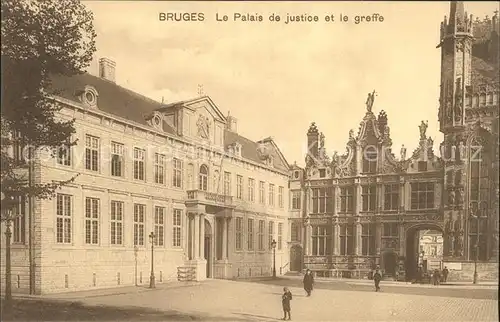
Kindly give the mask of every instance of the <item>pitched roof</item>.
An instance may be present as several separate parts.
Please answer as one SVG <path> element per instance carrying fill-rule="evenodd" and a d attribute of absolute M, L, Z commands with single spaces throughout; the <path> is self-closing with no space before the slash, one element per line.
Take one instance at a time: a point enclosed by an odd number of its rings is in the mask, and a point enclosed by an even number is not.
<path fill-rule="evenodd" d="M 153 100 L 147 97 L 120 86 L 115 83 L 99 77 L 86 73 L 69 77 L 65 76 L 55 76 L 51 77 L 51 89 L 57 91 L 55 95 L 71 101 L 78 102 L 78 92 L 82 90 L 87 86 L 92 86 L 98 91 L 98 109 L 106 113 L 143 125 L 149 126 L 147 119 L 154 111 L 172 107 L 181 107 L 187 104 L 203 98 L 201 98 L 171 103 L 167 105 Z M 262 163 L 257 153 L 259 143 L 255 142 L 229 130 L 224 130 L 224 141 L 225 147 L 233 143 L 237 142 L 242 145 L 242 157 L 253 162 Z M 286 161 L 275 145 L 276 152 L 280 156 L 280 160 L 285 160 L 280 162 L 275 162 L 275 168 L 285 171 L 289 171 Z M 176 131 L 164 122 L 164 130 L 171 135 L 176 136 Z M 210 101 L 213 105 L 213 103 L 209 97 L 203 97 Z"/>

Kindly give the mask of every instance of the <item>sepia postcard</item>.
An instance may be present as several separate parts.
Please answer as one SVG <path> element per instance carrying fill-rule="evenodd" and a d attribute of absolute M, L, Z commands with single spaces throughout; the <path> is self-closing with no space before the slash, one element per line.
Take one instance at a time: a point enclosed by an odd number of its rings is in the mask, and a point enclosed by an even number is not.
<path fill-rule="evenodd" d="M 499 227 L 499 142 L 500 28 L 497 2 L 459 1 L 163 1 L 2 0 L 1 84 L 1 321 L 498 321 Z"/>

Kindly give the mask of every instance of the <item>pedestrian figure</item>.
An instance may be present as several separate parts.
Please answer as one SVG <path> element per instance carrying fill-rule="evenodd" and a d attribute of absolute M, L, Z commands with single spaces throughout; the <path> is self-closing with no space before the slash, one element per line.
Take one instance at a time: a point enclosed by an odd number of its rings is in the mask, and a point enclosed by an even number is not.
<path fill-rule="evenodd" d="M 382 278 L 382 276 L 379 270 L 380 269 L 376 269 L 376 270 L 373 276 L 374 281 L 375 285 L 375 290 L 376 292 L 380 291 L 380 287 L 379 285 Z"/>
<path fill-rule="evenodd" d="M 439 285 L 440 283 L 440 273 L 438 269 L 435 269 L 433 273 L 433 279 L 434 285 Z"/>
<path fill-rule="evenodd" d="M 288 316 L 288 320 L 291 320 L 291 309 L 290 302 L 292 299 L 292 294 L 286 286 L 283 290 L 284 292 L 282 296 L 282 303 L 284 314 L 283 320 L 287 320 L 287 314 Z"/>
<path fill-rule="evenodd" d="M 313 289 L 314 279 L 312 272 L 308 269 L 307 268 L 303 281 L 304 289 L 307 293 L 307 296 L 310 296 Z"/>
<path fill-rule="evenodd" d="M 448 282 L 447 281 L 447 277 L 449 273 L 449 272 L 446 266 L 445 266 L 442 272 L 443 280 L 444 283 Z"/>

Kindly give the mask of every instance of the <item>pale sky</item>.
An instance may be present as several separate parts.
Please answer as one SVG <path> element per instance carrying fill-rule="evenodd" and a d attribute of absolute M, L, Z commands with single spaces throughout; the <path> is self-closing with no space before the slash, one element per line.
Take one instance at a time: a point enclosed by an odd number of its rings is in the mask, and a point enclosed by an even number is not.
<path fill-rule="evenodd" d="M 206 2 L 84 1 L 85 5 L 94 12 L 97 36 L 97 52 L 89 73 L 98 74 L 97 59 L 106 56 L 116 62 L 116 80 L 118 84 L 159 101 L 164 97 L 166 103 L 197 97 L 198 84 L 203 84 L 204 93 L 210 96 L 224 115 L 229 111 L 238 118 L 238 133 L 254 141 L 272 136 L 291 165 L 294 161 L 303 166 L 306 150 L 306 132 L 313 121 L 326 136 L 325 145 L 330 156 L 336 151 L 344 153 L 350 128 L 356 132 L 366 111 L 365 101 L 368 93 L 375 89 L 377 93 L 373 109 L 377 116 L 381 109 L 387 112 L 394 152 L 398 156 L 402 143 L 407 147 L 409 155 L 418 144 L 419 134 L 418 126 L 422 120 L 428 120 L 429 126 L 427 132 L 438 146 L 442 139 L 437 120 L 440 76 L 440 50 L 435 48 L 439 41 L 440 23 L 449 13 L 449 2 Z M 202 22 L 174 22 L 158 21 L 159 12 L 203 12 L 206 19 Z M 465 2 L 466 11 L 482 19 L 499 7 L 494 2 Z M 285 25 L 283 20 L 287 13 L 317 15 L 320 22 L 300 22 Z M 262 14 L 264 22 L 249 22 L 233 21 L 233 13 Z M 354 24 L 354 15 L 382 14 L 384 21 Z M 215 22 L 215 13 L 229 15 L 229 22 Z M 269 22 L 268 16 L 273 13 L 283 16 L 281 22 Z M 339 22 L 340 13 L 351 17 L 348 23 Z M 335 15 L 335 22 L 324 22 L 324 15 Z"/>

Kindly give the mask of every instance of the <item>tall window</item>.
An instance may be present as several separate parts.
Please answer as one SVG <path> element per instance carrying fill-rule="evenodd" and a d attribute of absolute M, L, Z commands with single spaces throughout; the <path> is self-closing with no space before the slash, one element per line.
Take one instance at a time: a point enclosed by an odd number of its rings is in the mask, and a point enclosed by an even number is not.
<path fill-rule="evenodd" d="M 375 211 L 376 207 L 376 186 L 372 185 L 370 186 L 363 186 L 362 189 L 362 210 L 365 211 Z"/>
<path fill-rule="evenodd" d="M 388 184 L 384 186 L 384 210 L 397 210 L 399 206 L 399 184 Z"/>
<path fill-rule="evenodd" d="M 154 172 L 155 183 L 160 184 L 165 184 L 165 159 L 165 155 L 157 153 L 155 153 Z"/>
<path fill-rule="evenodd" d="M 134 204 L 134 245 L 139 246 L 144 246 L 145 221 L 145 210 L 146 206 L 142 204 Z"/>
<path fill-rule="evenodd" d="M 254 202 L 255 198 L 255 180 L 252 178 L 248 178 L 248 199 L 249 201 Z"/>
<path fill-rule="evenodd" d="M 469 216 L 469 260 L 475 260 L 477 251 L 477 260 L 488 260 L 487 245 L 488 218 L 487 218 L 490 199 L 490 184 L 491 180 L 488 167 L 492 163 L 489 159 L 489 155 L 484 149 L 481 142 L 476 138 L 471 144 L 469 153 L 470 179 L 470 202 L 474 204 L 473 215 L 478 217 Z"/>
<path fill-rule="evenodd" d="M 137 148 L 134 148 L 134 179 L 139 180 L 145 180 L 145 150 Z"/>
<path fill-rule="evenodd" d="M 346 213 L 353 212 L 354 208 L 354 188 L 352 187 L 344 187 L 340 189 L 340 193 L 341 203 L 340 211 Z"/>
<path fill-rule="evenodd" d="M 111 245 L 122 245 L 123 241 L 123 215 L 124 203 L 117 201 L 111 201 L 110 229 L 111 241 Z"/>
<path fill-rule="evenodd" d="M 260 251 L 264 250 L 264 237 L 265 231 L 264 233 L 265 227 L 265 221 L 263 220 L 259 220 L 258 233 L 258 250 Z"/>
<path fill-rule="evenodd" d="M 235 223 L 235 246 L 236 250 L 242 250 L 243 242 L 243 218 L 239 217 L 237 217 Z"/>
<path fill-rule="evenodd" d="M 85 201 L 85 243 L 88 244 L 97 245 L 99 242 L 99 214 L 100 210 L 99 199 L 95 198 L 91 198 L 87 197 Z"/>
<path fill-rule="evenodd" d="M 237 175 L 236 178 L 236 195 L 237 199 L 243 199 L 243 178 L 241 175 Z"/>
<path fill-rule="evenodd" d="M 124 147 L 121 143 L 111 142 L 111 175 L 119 177 L 123 176 L 123 170 L 124 162 L 123 157 Z"/>
<path fill-rule="evenodd" d="M 376 172 L 377 162 L 378 155 L 376 147 L 371 145 L 369 145 L 364 149 L 362 157 L 363 160 L 362 169 L 363 174 L 364 173 L 374 173 Z"/>
<path fill-rule="evenodd" d="M 269 194 L 268 199 L 269 199 L 268 201 L 270 206 L 274 206 L 275 197 L 274 196 L 274 184 L 269 184 Z"/>
<path fill-rule="evenodd" d="M 224 195 L 230 196 L 231 194 L 231 173 L 229 172 L 224 172 Z"/>
<path fill-rule="evenodd" d="M 95 171 L 99 171 L 99 138 L 88 135 L 86 135 L 85 147 L 85 168 L 88 170 Z"/>
<path fill-rule="evenodd" d="M 278 223 L 278 235 L 277 246 L 278 250 L 281 250 L 283 246 L 283 223 Z"/>
<path fill-rule="evenodd" d="M 13 215 L 17 216 L 13 219 L 13 243 L 25 244 L 26 226 L 26 197 L 17 197 L 17 203 L 13 209 Z"/>
<path fill-rule="evenodd" d="M 434 188 L 435 184 L 432 182 L 418 182 L 414 183 L 411 183 L 411 209 L 430 209 L 434 208 Z"/>
<path fill-rule="evenodd" d="M 268 231 L 268 246 L 271 251 L 272 249 L 272 242 L 274 238 L 274 222 L 272 221 L 269 222 Z"/>
<path fill-rule="evenodd" d="M 57 194 L 56 199 L 56 242 L 68 244 L 72 242 L 72 198 L 70 195 L 62 194 Z"/>
<path fill-rule="evenodd" d="M 312 226 L 312 255 L 323 256 L 331 254 L 331 226 Z"/>
<path fill-rule="evenodd" d="M 261 204 L 265 204 L 265 182 L 261 181 L 259 183 L 259 201 Z"/>
<path fill-rule="evenodd" d="M 182 176 L 183 168 L 183 164 L 181 160 L 176 158 L 174 158 L 172 162 L 173 162 L 173 187 L 180 188 L 182 188 L 183 174 Z"/>
<path fill-rule="evenodd" d="M 291 226 L 291 241 L 300 241 L 301 239 L 300 232 L 300 228 L 298 224 L 294 223 L 292 223 Z"/>
<path fill-rule="evenodd" d="M 362 224 L 362 236 L 361 234 L 362 242 L 362 255 L 374 255 L 376 254 L 375 245 L 375 226 L 376 225 L 368 223 L 370 224 Z"/>
<path fill-rule="evenodd" d="M 175 247 L 181 247 L 182 226 L 182 210 L 178 209 L 174 209 L 173 214 L 173 233 L 172 246 Z"/>
<path fill-rule="evenodd" d="M 278 192 L 278 203 L 280 208 L 283 208 L 284 206 L 284 187 L 280 186 L 279 185 Z"/>
<path fill-rule="evenodd" d="M 208 189 L 208 169 L 206 165 L 201 165 L 199 171 L 199 190 L 203 191 L 207 191 Z"/>
<path fill-rule="evenodd" d="M 26 146 L 23 139 L 22 135 L 20 132 L 16 132 L 16 133 L 12 135 L 12 144 L 14 156 L 13 155 L 14 160 L 20 163 L 24 163 L 26 162 L 25 153 L 29 151 L 25 151 Z"/>
<path fill-rule="evenodd" d="M 313 188 L 312 191 L 312 199 L 313 213 L 325 213 L 333 211 L 333 203 L 332 188 Z"/>
<path fill-rule="evenodd" d="M 352 224 L 344 224 L 340 225 L 340 254 L 343 255 L 353 255 L 354 253 L 354 225 Z"/>
<path fill-rule="evenodd" d="M 292 191 L 292 208 L 293 210 L 297 210 L 301 208 L 301 191 Z"/>
<path fill-rule="evenodd" d="M 399 235 L 398 230 L 398 224 L 396 223 L 384 223 L 383 226 L 383 236 L 386 237 L 396 237 Z"/>
<path fill-rule="evenodd" d="M 252 219 L 248 219 L 247 228 L 247 248 L 249 251 L 253 251 L 254 249 L 254 220 Z"/>
<path fill-rule="evenodd" d="M 156 237 L 155 242 L 155 246 L 164 246 L 165 224 L 165 207 L 155 206 L 154 223 L 154 232 Z"/>
<path fill-rule="evenodd" d="M 71 166 L 71 146 L 68 144 L 63 144 L 57 148 L 57 163 L 61 165 L 67 166 Z"/>

